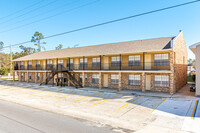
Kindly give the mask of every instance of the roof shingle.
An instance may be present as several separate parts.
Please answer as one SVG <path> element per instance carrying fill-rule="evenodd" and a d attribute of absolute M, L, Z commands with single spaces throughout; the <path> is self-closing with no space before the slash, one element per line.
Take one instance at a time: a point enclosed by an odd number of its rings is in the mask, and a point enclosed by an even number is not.
<path fill-rule="evenodd" d="M 168 49 L 170 49 L 170 41 L 175 37 L 164 37 L 162 38 L 148 39 L 144 40 L 140 40 L 124 42 L 114 43 L 97 45 L 81 47 L 73 48 L 69 48 L 57 50 L 45 51 L 31 54 L 14 60 L 15 61 L 35 60 L 60 58 L 73 57 L 92 56 L 107 55 L 124 54 L 133 53 L 145 52 L 156 51 L 160 51 Z"/>

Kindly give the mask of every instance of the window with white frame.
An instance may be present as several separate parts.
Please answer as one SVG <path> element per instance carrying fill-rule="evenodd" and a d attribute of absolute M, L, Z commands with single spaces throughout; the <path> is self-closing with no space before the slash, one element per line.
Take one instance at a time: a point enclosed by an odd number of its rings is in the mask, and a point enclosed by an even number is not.
<path fill-rule="evenodd" d="M 37 73 L 37 80 L 40 80 L 40 73 Z"/>
<path fill-rule="evenodd" d="M 58 67 L 63 67 L 63 65 L 64 61 L 60 59 L 58 61 Z"/>
<path fill-rule="evenodd" d="M 169 87 L 169 76 L 167 75 L 155 75 L 155 80 L 154 85 L 157 87 Z"/>
<path fill-rule="evenodd" d="M 73 65 L 73 59 L 67 59 L 67 67 L 71 67 L 72 69 Z"/>
<path fill-rule="evenodd" d="M 28 68 L 32 68 L 32 62 L 30 60 L 28 63 Z"/>
<path fill-rule="evenodd" d="M 138 85 L 136 86 L 140 85 L 140 75 L 129 75 L 128 80 L 129 78 L 129 85 Z"/>
<path fill-rule="evenodd" d="M 24 62 L 20 62 L 20 68 L 24 68 Z"/>
<path fill-rule="evenodd" d="M 111 66 L 120 66 L 121 63 L 120 56 L 114 56 L 116 57 L 111 57 Z"/>
<path fill-rule="evenodd" d="M 119 82 L 119 76 L 120 75 L 114 74 L 112 75 L 111 76 L 111 84 L 118 84 Z"/>
<path fill-rule="evenodd" d="M 47 60 L 47 67 L 50 68 L 52 67 L 52 60 Z"/>
<path fill-rule="evenodd" d="M 92 74 L 92 83 L 99 83 L 99 74 Z"/>
<path fill-rule="evenodd" d="M 24 62 L 20 62 L 20 66 L 24 66 Z"/>
<path fill-rule="evenodd" d="M 40 67 L 40 61 L 36 61 L 36 67 Z"/>
<path fill-rule="evenodd" d="M 131 66 L 140 66 L 140 55 L 132 55 L 134 56 L 129 56 L 128 59 L 128 65 Z"/>
<path fill-rule="evenodd" d="M 52 65 L 52 60 L 47 60 L 47 65 Z"/>
<path fill-rule="evenodd" d="M 58 78 L 62 78 L 63 77 L 63 73 L 58 73 Z"/>
<path fill-rule="evenodd" d="M 80 80 L 82 83 L 82 74 L 80 74 Z M 87 81 L 87 74 L 85 74 L 85 81 Z"/>
<path fill-rule="evenodd" d="M 169 54 L 154 54 L 154 65 L 157 66 L 168 66 L 169 64 Z"/>
<path fill-rule="evenodd" d="M 80 58 L 80 67 L 87 67 L 88 65 L 88 59 L 86 58 Z"/>
<path fill-rule="evenodd" d="M 30 72 L 29 74 L 29 78 L 31 81 L 31 76 L 32 76 Z"/>
<path fill-rule="evenodd" d="M 100 67 L 100 57 L 96 58 L 92 58 L 92 66 L 95 67 Z"/>

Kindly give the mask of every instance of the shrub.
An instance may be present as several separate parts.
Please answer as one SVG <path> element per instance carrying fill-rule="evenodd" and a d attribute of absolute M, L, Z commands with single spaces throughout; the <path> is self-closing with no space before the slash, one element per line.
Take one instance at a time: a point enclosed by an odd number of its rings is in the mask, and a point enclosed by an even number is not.
<path fill-rule="evenodd" d="M 0 71 L 0 75 L 6 75 L 8 72 L 9 74 L 10 68 L 1 68 Z"/>

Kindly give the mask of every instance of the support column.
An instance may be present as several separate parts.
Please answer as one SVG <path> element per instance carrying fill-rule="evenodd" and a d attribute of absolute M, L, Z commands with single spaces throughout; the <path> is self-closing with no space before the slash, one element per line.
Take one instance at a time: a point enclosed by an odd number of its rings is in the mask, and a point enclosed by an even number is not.
<path fill-rule="evenodd" d="M 13 81 L 15 81 L 15 72 L 13 70 Z"/>
<path fill-rule="evenodd" d="M 18 81 L 22 82 L 21 81 L 21 72 L 18 72 Z"/>
<path fill-rule="evenodd" d="M 82 86 L 84 89 L 85 85 L 85 74 L 86 73 L 82 72 Z"/>
<path fill-rule="evenodd" d="M 37 83 L 37 78 L 38 72 L 35 72 L 35 83 Z"/>
<path fill-rule="evenodd" d="M 119 74 L 119 86 L 118 90 L 121 91 L 122 89 L 122 75 L 120 71 Z"/>
<path fill-rule="evenodd" d="M 141 85 L 142 89 L 141 87 L 142 91 L 143 92 L 145 93 L 146 88 L 145 90 L 146 77 L 145 73 L 143 71 L 141 79 L 142 83 L 141 81 Z"/>
<path fill-rule="evenodd" d="M 29 72 L 27 72 L 26 77 L 28 83 L 29 81 Z"/>
<path fill-rule="evenodd" d="M 175 93 L 174 82 L 174 73 L 171 73 L 169 79 L 170 84 L 169 82 L 170 93 L 171 95 Z"/>
<path fill-rule="evenodd" d="M 70 77 L 68 73 L 68 86 L 70 86 Z"/>
<path fill-rule="evenodd" d="M 99 89 L 102 89 L 102 74 L 103 73 L 99 72 Z"/>
<path fill-rule="evenodd" d="M 170 59 L 169 66 L 172 73 L 169 75 L 169 80 L 170 84 L 169 82 L 170 86 L 169 84 L 170 92 L 170 94 L 174 94 L 176 90 L 175 89 L 175 82 L 174 84 L 175 78 L 174 80 L 175 76 L 174 78 L 175 63 L 174 56 L 174 52 L 172 52 L 174 51 L 170 52 Z"/>

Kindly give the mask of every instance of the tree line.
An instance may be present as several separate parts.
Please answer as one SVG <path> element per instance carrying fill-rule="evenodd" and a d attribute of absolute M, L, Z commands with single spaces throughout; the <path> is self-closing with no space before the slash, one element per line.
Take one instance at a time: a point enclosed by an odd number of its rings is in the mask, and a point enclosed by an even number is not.
<path fill-rule="evenodd" d="M 38 52 L 41 52 L 43 49 L 45 52 L 46 48 L 45 50 L 45 44 L 48 44 L 45 42 L 41 42 L 41 41 L 44 37 L 44 35 L 43 34 L 39 32 L 35 32 L 31 39 L 31 41 L 34 45 L 35 46 L 37 47 L 35 48 L 31 46 L 27 46 L 29 47 L 22 45 L 19 46 L 19 47 L 21 51 L 19 52 L 12 53 L 12 58 L 15 59 L 28 55 Z M 10 54 L 3 53 L 4 42 L 1 39 L 0 42 L 0 75 L 4 75 L 8 73 L 10 70 Z M 63 46 L 64 45 L 60 44 L 54 48 L 56 49 L 54 50 L 58 50 L 63 48 Z"/>

